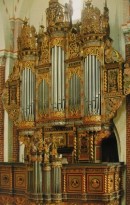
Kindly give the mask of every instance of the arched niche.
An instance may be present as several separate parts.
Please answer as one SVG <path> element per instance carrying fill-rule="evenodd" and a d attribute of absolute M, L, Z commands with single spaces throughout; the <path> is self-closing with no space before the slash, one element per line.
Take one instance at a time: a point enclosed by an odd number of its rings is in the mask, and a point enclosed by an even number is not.
<path fill-rule="evenodd" d="M 119 162 L 119 157 L 117 143 L 116 137 L 114 132 L 112 132 L 110 136 L 108 138 L 104 138 L 102 141 L 101 148 L 102 146 L 102 162 Z"/>

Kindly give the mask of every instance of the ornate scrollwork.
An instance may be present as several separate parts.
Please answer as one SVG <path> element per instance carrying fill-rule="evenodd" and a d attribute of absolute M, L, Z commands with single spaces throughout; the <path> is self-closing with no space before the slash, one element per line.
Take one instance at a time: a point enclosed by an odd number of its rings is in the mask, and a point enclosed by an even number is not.
<path fill-rule="evenodd" d="M 35 130 L 33 133 L 33 135 L 20 135 L 19 137 L 19 141 L 23 143 L 25 145 L 26 153 L 25 160 L 32 161 L 32 162 L 35 161 L 42 161 L 42 153 L 44 149 L 43 144 L 43 142 L 42 129 L 38 129 L 40 130 Z"/>
<path fill-rule="evenodd" d="M 123 98 L 123 96 L 121 97 L 116 97 L 118 98 L 112 97 L 114 98 L 110 97 L 112 98 L 106 98 L 105 101 L 105 117 L 104 115 L 105 119 L 102 118 L 102 120 L 108 121 L 114 117 L 118 108 L 119 108 L 122 102 Z"/>
<path fill-rule="evenodd" d="M 71 59 L 75 58 L 80 57 L 80 43 L 81 45 L 80 41 L 80 37 L 79 33 L 76 32 L 76 33 L 72 31 L 70 31 L 68 35 L 68 58 Z"/>
<path fill-rule="evenodd" d="M 22 53 L 20 52 L 27 50 L 35 50 L 36 48 L 36 31 L 34 26 L 30 26 L 28 23 L 28 19 L 26 17 L 25 20 L 23 22 L 23 26 L 21 31 L 21 35 L 18 39 L 18 48 L 21 56 Z"/>
<path fill-rule="evenodd" d="M 51 0 L 49 3 L 49 9 L 48 7 L 46 11 L 47 23 L 47 28 L 48 26 L 47 30 L 50 32 L 56 30 L 66 29 L 69 28 L 71 22 L 71 18 L 73 10 L 72 7 L 72 3 L 73 2 L 69 1 L 69 5 L 67 2 L 65 5 L 60 4 L 58 1 L 59 0 Z"/>
<path fill-rule="evenodd" d="M 81 67 L 75 67 L 73 68 L 68 68 L 67 74 L 68 76 L 68 80 L 70 80 L 72 76 L 72 75 L 76 74 L 81 80 L 82 76 L 82 72 Z"/>
<path fill-rule="evenodd" d="M 104 14 L 101 14 L 100 10 L 96 7 L 95 8 L 91 5 L 91 1 L 88 1 L 85 3 L 85 7 L 82 12 L 82 16 L 81 20 L 82 22 L 81 31 L 82 35 L 88 35 L 97 36 L 97 34 L 103 34 L 101 35 L 108 34 L 109 34 L 109 24 L 108 19 L 109 21 L 108 12 L 109 12 L 107 7 L 104 7 Z"/>
<path fill-rule="evenodd" d="M 83 51 L 83 56 L 86 57 L 88 55 L 95 55 L 100 62 L 103 62 L 103 56 L 104 58 L 103 54 L 104 50 L 103 52 L 103 47 L 97 46 L 93 46 L 95 47 L 86 47 Z"/>
<path fill-rule="evenodd" d="M 110 63 L 119 62 L 123 62 L 123 58 L 122 57 L 119 53 L 119 52 L 116 51 L 112 46 L 112 42 L 113 40 L 111 38 L 107 38 L 109 39 L 106 39 L 105 44 L 105 63 Z"/>
<path fill-rule="evenodd" d="M 51 117 L 52 115 L 52 118 L 56 119 L 65 118 L 65 112 L 63 111 L 55 111 L 57 112 L 52 112 Z"/>
<path fill-rule="evenodd" d="M 130 77 L 130 68 L 129 64 L 125 64 L 124 75 L 124 91 L 125 95 L 129 94 L 130 92 L 130 79 L 129 81 Z"/>
<path fill-rule="evenodd" d="M 50 45 L 51 47 L 55 46 L 59 46 L 63 48 L 64 50 L 65 43 L 65 39 L 61 37 L 55 37 L 57 38 L 53 38 Z"/>
<path fill-rule="evenodd" d="M 7 111 L 9 115 L 9 116 L 13 121 L 17 121 L 19 117 L 19 113 L 20 109 L 19 105 L 20 99 L 20 75 L 19 71 L 20 69 L 19 67 L 20 65 L 18 61 L 17 60 L 13 68 L 13 72 L 10 75 L 8 80 L 6 81 L 4 90 L 3 91 L 2 95 L 2 99 L 4 107 Z"/>

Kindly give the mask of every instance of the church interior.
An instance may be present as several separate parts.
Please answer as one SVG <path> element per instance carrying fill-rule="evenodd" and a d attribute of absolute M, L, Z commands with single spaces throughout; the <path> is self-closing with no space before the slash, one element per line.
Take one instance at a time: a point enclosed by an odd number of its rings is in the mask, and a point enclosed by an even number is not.
<path fill-rule="evenodd" d="M 68 205 L 130 205 L 130 199 L 130 87 L 130 0 L 81 0 L 10 0 L 0 0 L 0 122 L 0 205 L 47 205 L 51 204 Z"/>

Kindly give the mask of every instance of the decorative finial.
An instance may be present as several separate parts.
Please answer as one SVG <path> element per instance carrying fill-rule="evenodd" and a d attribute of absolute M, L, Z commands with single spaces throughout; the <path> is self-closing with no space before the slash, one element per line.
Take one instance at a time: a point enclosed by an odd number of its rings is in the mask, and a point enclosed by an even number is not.
<path fill-rule="evenodd" d="M 26 16 L 24 20 L 23 19 L 23 24 L 26 25 L 27 25 L 29 20 Z"/>
<path fill-rule="evenodd" d="M 107 0 L 105 0 L 105 7 L 107 7 Z"/>

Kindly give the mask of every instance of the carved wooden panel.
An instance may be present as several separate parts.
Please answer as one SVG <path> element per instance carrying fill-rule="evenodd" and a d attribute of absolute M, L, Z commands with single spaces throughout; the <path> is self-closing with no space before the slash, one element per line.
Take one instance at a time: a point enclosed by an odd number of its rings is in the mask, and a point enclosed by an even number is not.
<path fill-rule="evenodd" d="M 63 200 L 68 200 L 66 201 L 75 200 L 73 201 L 79 200 L 82 205 L 81 201 L 85 200 L 89 204 L 88 200 L 89 201 L 96 201 L 92 204 L 96 204 L 100 199 L 101 204 L 102 204 L 104 200 L 104 204 L 108 204 L 106 202 L 110 201 L 121 197 L 122 187 L 121 188 L 120 180 L 122 176 L 122 171 L 121 167 L 116 164 L 111 166 L 111 164 L 100 164 L 88 163 L 84 164 L 80 163 L 81 164 L 69 165 L 65 165 L 63 168 L 62 172 L 63 176 L 62 180 L 63 196 Z M 117 203 L 118 205 L 118 199 L 116 203 L 115 201 L 115 205 Z"/>
<path fill-rule="evenodd" d="M 12 191 L 12 168 L 9 164 L 9 166 L 0 166 L 0 190 L 2 191 L 7 190 L 8 191 Z"/>

